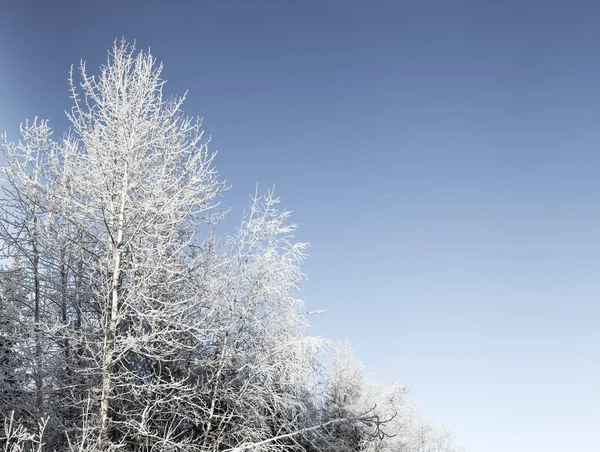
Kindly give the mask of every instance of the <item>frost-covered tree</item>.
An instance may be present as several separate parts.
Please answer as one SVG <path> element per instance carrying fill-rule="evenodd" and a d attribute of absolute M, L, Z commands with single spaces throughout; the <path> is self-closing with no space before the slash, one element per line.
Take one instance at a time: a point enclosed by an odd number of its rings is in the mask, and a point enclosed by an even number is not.
<path fill-rule="evenodd" d="M 20 420 L 24 418 L 23 412 L 26 407 L 31 405 L 31 397 L 23 397 L 23 369 L 22 356 L 19 352 L 18 344 L 22 331 L 18 312 L 15 308 L 21 299 L 18 286 L 14 280 L 17 276 L 17 272 L 11 271 L 13 269 L 4 269 L 0 282 L 0 413 L 16 412 Z"/>
<path fill-rule="evenodd" d="M 328 421 L 333 423 L 322 438 L 329 446 L 330 450 L 363 451 L 380 444 L 398 433 L 394 422 L 399 415 L 408 394 L 408 389 L 404 386 L 393 384 L 388 387 L 384 387 L 374 383 L 373 379 L 364 374 L 363 365 L 355 358 L 353 349 L 348 342 L 342 342 L 334 345 L 331 356 L 331 369 L 325 397 L 324 413 Z M 348 419 L 363 419 L 363 422 L 347 422 Z"/>
<path fill-rule="evenodd" d="M 321 436 L 322 441 L 327 443 L 322 449 L 334 451 L 385 452 L 461 452 L 450 432 L 426 420 L 418 411 L 407 387 L 394 382 L 387 385 L 378 384 L 373 378 L 368 378 L 363 371 L 363 365 L 355 357 L 352 348 L 348 342 L 336 344 L 333 349 L 331 372 L 329 383 L 328 397 L 325 411 L 331 419 L 351 419 L 357 416 L 368 417 L 363 413 L 368 413 L 371 419 L 376 419 L 380 423 L 372 422 L 352 423 L 342 422 L 327 429 L 327 436 Z"/>
<path fill-rule="evenodd" d="M 2 257 L 12 259 L 11 268 L 6 270 L 8 277 L 3 300 L 5 312 L 12 311 L 12 315 L 5 318 L 5 323 L 11 321 L 13 351 L 19 355 L 23 374 L 22 387 L 17 391 L 20 396 L 20 411 L 27 414 L 31 422 L 39 422 L 46 414 L 46 399 L 49 392 L 49 371 L 46 357 L 52 345 L 44 331 L 45 322 L 52 309 L 47 290 L 48 286 L 47 271 L 50 263 L 44 258 L 46 236 L 43 223 L 47 213 L 44 186 L 44 169 L 47 157 L 53 144 L 50 138 L 52 132 L 47 122 L 36 120 L 21 126 L 21 140 L 17 143 L 8 143 L 4 140 L 1 146 L 4 162 L 1 175 L 0 232 Z M 28 406 L 29 395 L 33 396 L 33 406 Z"/>
<path fill-rule="evenodd" d="M 179 357 L 187 339 L 182 320 L 190 308 L 189 270 L 195 266 L 193 249 L 197 227 L 214 216 L 214 198 L 223 188 L 216 175 L 199 120 L 188 118 L 181 111 L 182 98 L 164 100 L 162 91 L 161 68 L 150 54 L 137 53 L 125 43 L 115 45 L 98 79 L 87 75 L 85 65 L 81 65 L 81 80 L 78 87 L 72 74 L 71 85 L 75 105 L 70 114 L 73 132 L 60 143 L 51 165 L 57 214 L 85 239 L 85 268 L 94 275 L 88 301 L 97 309 L 96 340 L 90 344 L 98 386 L 97 409 L 98 447 L 102 449 L 125 442 L 137 443 L 156 433 L 148 430 L 144 406 L 169 393 L 169 388 L 188 384 L 187 377 L 175 378 L 163 369 Z M 168 430 L 173 427 L 165 424 L 157 430 Z"/>
<path fill-rule="evenodd" d="M 51 450 L 156 452 L 161 451 L 388 451 L 424 452 L 440 438 L 426 429 L 426 424 L 406 414 L 404 386 L 380 387 L 369 380 L 347 346 L 334 349 L 331 373 L 320 359 L 329 342 L 306 335 L 306 311 L 298 292 L 304 276 L 301 269 L 307 245 L 294 240 L 290 212 L 278 209 L 279 200 L 271 193 L 254 196 L 237 232 L 224 240 L 202 229 L 222 216 L 217 197 L 227 188 L 218 178 L 199 119 L 188 118 L 182 111 L 183 98 L 164 98 L 161 67 L 149 53 L 139 52 L 125 42 L 116 42 L 98 76 L 89 76 L 85 63 L 69 77 L 74 105 L 68 115 L 72 128 L 64 137 L 53 141 L 48 123 L 38 120 L 21 128 L 21 141 L 1 145 L 4 155 L 0 226 L 1 256 L 9 261 L 0 278 L 0 408 L 7 422 L 0 444 L 6 451 Z"/>
<path fill-rule="evenodd" d="M 304 335 L 306 320 L 300 312 L 304 304 L 295 296 L 303 275 L 300 269 L 306 244 L 292 242 L 292 234 L 296 227 L 287 223 L 289 211 L 279 212 L 276 207 L 279 200 L 270 193 L 263 197 L 255 197 L 237 235 L 225 243 L 224 258 L 217 275 L 219 293 L 212 299 L 223 299 L 225 321 L 219 334 L 217 370 L 211 382 L 212 389 L 207 435 L 212 435 L 215 446 L 230 449 L 250 447 L 254 450 L 276 450 L 284 444 L 289 447 L 295 443 L 300 420 L 306 417 L 307 407 L 301 396 L 308 386 L 313 375 L 319 372 L 318 352 L 323 344 L 321 340 Z M 239 419 L 232 424 L 226 419 Z"/>

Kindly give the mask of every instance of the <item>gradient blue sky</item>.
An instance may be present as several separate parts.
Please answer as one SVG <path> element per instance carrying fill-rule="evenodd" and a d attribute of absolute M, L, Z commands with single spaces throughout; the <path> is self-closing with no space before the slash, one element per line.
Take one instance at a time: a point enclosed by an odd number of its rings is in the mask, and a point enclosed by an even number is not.
<path fill-rule="evenodd" d="M 116 37 L 134 39 L 164 62 L 169 93 L 190 90 L 186 111 L 204 116 L 206 131 L 213 136 L 219 172 L 234 186 L 224 199 L 236 220 L 257 180 L 264 189 L 273 184 L 300 226 L 298 238 L 311 243 L 311 256 L 305 267 L 310 279 L 304 290 L 310 309 L 327 309 L 326 315 L 314 320 L 313 333 L 333 338 L 349 338 L 368 369 L 384 379 L 394 377 L 410 385 L 426 415 L 452 428 L 468 452 L 597 451 L 600 420 L 600 336 L 599 332 L 600 256 L 600 3 L 572 1 L 361 1 L 357 0 L 155 1 L 50 1 L 2 0 L 0 15 L 0 128 L 14 138 L 18 123 L 35 115 L 48 118 L 59 132 L 67 125 L 62 112 L 69 107 L 67 76 L 69 65 L 83 58 L 95 69 Z"/>

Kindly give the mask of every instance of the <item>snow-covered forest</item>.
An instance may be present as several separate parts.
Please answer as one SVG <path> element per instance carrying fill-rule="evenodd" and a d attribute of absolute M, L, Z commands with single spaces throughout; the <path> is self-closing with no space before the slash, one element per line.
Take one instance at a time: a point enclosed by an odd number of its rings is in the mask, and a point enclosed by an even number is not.
<path fill-rule="evenodd" d="M 3 158 L 0 209 L 0 239 L 3 263 L 0 282 L 0 414 L 4 420 L 0 442 L 3 452 L 38 451 L 343 451 L 458 452 L 451 433 L 422 418 L 407 387 L 395 383 L 383 386 L 367 376 L 348 344 L 337 344 L 306 334 L 310 314 L 299 295 L 306 244 L 294 241 L 295 226 L 272 192 L 254 195 L 235 235 L 220 237 L 213 227 L 227 212 L 220 204 L 227 187 L 221 180 L 200 121 L 182 113 L 183 98 L 163 98 L 161 67 L 149 53 L 139 52 L 125 42 L 116 42 L 98 75 L 91 75 L 83 62 L 70 78 L 73 106 L 68 115 L 72 128 L 59 137 L 46 121 L 37 119 L 22 124 L 19 140 L 2 139 Z"/>

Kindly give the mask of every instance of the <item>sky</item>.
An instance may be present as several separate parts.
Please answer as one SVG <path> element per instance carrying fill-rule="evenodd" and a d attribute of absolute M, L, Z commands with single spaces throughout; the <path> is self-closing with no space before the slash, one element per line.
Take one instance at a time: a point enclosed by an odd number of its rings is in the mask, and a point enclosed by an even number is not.
<path fill-rule="evenodd" d="M 70 65 L 86 59 L 91 73 L 106 60 L 106 51 L 117 38 L 125 37 L 163 61 L 168 94 L 188 92 L 186 112 L 203 117 L 221 176 L 233 186 L 222 200 L 232 210 L 222 228 L 239 220 L 250 193 L 273 186 L 299 226 L 297 238 L 311 244 L 303 292 L 308 309 L 325 309 L 325 315 L 312 320 L 311 333 L 334 339 L 349 339 L 366 368 L 383 380 L 395 379 L 412 387 L 417 402 L 428 417 L 452 429 L 467 452 L 596 451 L 600 409 L 600 151 L 600 27 L 600 3 L 589 1 L 278 0 L 64 1 L 0 0 L 0 129 L 15 140 L 19 122 L 37 116 L 49 119 L 59 135 L 68 127 L 64 111 L 70 107 L 67 78 Z"/>

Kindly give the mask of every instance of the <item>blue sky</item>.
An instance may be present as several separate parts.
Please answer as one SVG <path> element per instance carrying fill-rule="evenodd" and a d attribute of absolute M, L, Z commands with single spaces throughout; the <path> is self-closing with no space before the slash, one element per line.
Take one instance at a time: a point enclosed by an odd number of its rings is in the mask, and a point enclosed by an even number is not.
<path fill-rule="evenodd" d="M 368 369 L 384 379 L 395 377 L 413 388 L 418 402 L 429 417 L 452 428 L 468 452 L 596 451 L 600 400 L 599 272 L 600 268 L 600 88 L 600 5 L 594 2 L 516 1 L 203 0 L 143 1 L 54 1 L 4 0 L 0 17 L 0 128 L 14 138 L 19 122 L 36 115 L 48 118 L 59 132 L 67 126 L 62 112 L 69 107 L 67 77 L 69 65 L 85 58 L 92 70 L 104 61 L 114 39 L 125 36 L 163 60 L 169 93 L 189 92 L 186 111 L 204 116 L 206 132 L 212 135 L 219 171 L 233 186 L 223 201 L 232 208 L 231 219 L 237 219 L 256 182 L 265 189 L 273 185 L 300 225 L 298 239 L 312 243 L 304 293 L 310 309 L 327 309 L 325 316 L 314 320 L 313 333 L 333 338 L 349 338 Z"/>

